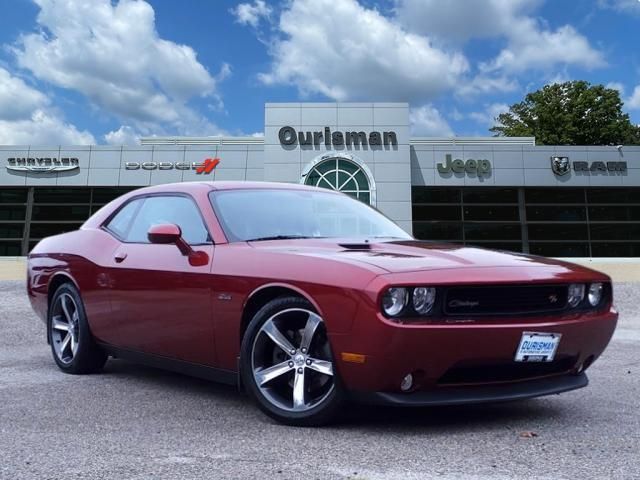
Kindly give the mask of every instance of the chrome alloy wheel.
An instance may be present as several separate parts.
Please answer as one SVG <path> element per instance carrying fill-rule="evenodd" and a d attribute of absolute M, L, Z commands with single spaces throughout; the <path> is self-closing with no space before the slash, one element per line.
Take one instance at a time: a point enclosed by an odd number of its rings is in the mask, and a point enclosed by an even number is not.
<path fill-rule="evenodd" d="M 294 412 L 302 412 L 310 410 L 327 398 L 334 388 L 333 364 L 328 340 L 322 318 L 314 312 L 301 308 L 291 308 L 280 311 L 264 322 L 254 340 L 251 355 L 252 372 L 256 385 L 267 400 L 279 408 Z"/>
<path fill-rule="evenodd" d="M 78 348 L 79 336 L 79 314 L 77 304 L 71 295 L 64 293 L 57 298 L 53 306 L 51 321 L 51 339 L 53 343 L 55 354 L 62 363 L 66 364 L 70 364 L 75 356 Z"/>

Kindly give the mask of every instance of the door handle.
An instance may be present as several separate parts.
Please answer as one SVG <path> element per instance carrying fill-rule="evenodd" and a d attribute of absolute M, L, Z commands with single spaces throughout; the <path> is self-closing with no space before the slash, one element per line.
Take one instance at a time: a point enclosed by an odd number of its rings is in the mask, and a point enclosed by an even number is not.
<path fill-rule="evenodd" d="M 127 257 L 127 253 L 123 252 L 120 252 L 115 254 L 114 259 L 116 263 L 122 263 Z"/>

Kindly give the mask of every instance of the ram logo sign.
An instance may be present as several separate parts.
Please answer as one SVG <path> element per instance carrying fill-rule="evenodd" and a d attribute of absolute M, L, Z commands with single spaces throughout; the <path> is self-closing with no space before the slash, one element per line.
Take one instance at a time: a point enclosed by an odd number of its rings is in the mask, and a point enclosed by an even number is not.
<path fill-rule="evenodd" d="M 570 165 L 569 158 L 564 156 L 551 156 L 551 164 L 552 170 L 556 175 L 561 176 L 566 174 L 570 172 Z"/>
<path fill-rule="evenodd" d="M 586 161 L 576 161 L 570 162 L 569 157 L 565 156 L 551 156 L 551 166 L 553 173 L 558 176 L 562 176 L 570 172 L 572 164 L 575 172 L 592 174 L 603 173 L 618 173 L 625 174 L 627 171 L 627 161 L 594 161 L 590 162 Z"/>

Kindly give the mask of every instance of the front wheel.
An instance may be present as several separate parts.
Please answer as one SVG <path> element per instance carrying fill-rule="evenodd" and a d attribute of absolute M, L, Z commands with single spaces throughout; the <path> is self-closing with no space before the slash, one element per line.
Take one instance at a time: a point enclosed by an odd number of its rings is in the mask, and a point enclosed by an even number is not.
<path fill-rule="evenodd" d="M 108 357 L 95 342 L 92 337 L 83 304 L 78 290 L 71 284 L 65 283 L 58 288 L 52 298 L 48 313 L 48 335 L 54 360 L 60 369 L 66 373 L 77 374 L 93 373 L 102 369 Z"/>
<path fill-rule="evenodd" d="M 316 426 L 328 423 L 335 417 L 344 397 L 334 364 L 325 326 L 323 320 L 306 300 L 294 297 L 283 297 L 271 301 L 258 311 L 250 323 L 243 339 L 241 351 L 241 374 L 246 389 L 265 413 L 282 423 L 297 426 Z"/>

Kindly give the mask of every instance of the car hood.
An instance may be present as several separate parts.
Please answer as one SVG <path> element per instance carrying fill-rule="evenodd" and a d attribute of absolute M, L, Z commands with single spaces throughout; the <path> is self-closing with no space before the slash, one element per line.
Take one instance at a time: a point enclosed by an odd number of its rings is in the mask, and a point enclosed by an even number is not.
<path fill-rule="evenodd" d="M 477 267 L 506 267 L 525 268 L 554 266 L 566 271 L 591 271 L 584 267 L 548 258 L 460 245 L 413 240 L 391 241 L 380 241 L 372 240 L 368 242 L 350 239 L 300 239 L 257 242 L 249 243 L 254 247 L 293 255 L 322 257 L 334 260 L 364 264 L 379 268 L 388 273 L 395 273 Z"/>

